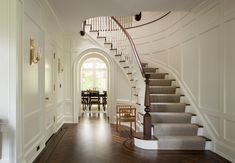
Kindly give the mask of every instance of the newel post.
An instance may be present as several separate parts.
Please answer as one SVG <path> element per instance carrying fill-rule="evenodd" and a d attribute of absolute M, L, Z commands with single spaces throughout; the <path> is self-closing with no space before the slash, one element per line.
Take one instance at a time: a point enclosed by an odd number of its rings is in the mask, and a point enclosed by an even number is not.
<path fill-rule="evenodd" d="M 145 107 L 144 122 L 144 135 L 145 139 L 150 139 L 151 137 L 151 116 L 149 112 L 150 112 L 150 98 L 149 83 L 150 74 L 146 74 L 145 76 L 146 80 L 145 81 L 146 85 L 145 92 L 145 99 L 144 103 Z"/>

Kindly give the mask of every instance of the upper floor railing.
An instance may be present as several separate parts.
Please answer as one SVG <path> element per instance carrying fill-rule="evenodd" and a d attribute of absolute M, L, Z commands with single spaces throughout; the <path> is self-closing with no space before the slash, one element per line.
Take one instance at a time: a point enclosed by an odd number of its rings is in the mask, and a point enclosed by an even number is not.
<path fill-rule="evenodd" d="M 88 19 L 83 23 L 83 27 L 85 25 L 91 25 L 91 31 L 95 31 L 99 32 L 99 37 L 105 37 L 106 39 L 106 43 L 112 43 L 112 48 L 117 50 L 120 55 L 121 53 L 123 58 L 129 60 L 132 58 L 135 58 L 138 66 L 143 77 L 145 79 L 145 75 L 144 70 L 141 64 L 140 58 L 136 49 L 134 42 L 131 37 L 123 25 L 124 23 L 126 27 L 131 26 L 132 18 L 133 17 L 117 17 L 111 16 L 113 17 L 97 17 Z M 122 25 L 119 21 L 122 20 Z M 130 55 L 132 54 L 133 56 Z"/>

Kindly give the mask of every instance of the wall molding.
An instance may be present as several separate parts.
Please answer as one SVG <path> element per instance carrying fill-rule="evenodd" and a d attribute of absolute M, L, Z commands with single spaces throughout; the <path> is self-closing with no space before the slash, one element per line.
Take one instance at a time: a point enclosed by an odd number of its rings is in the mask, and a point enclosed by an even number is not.
<path fill-rule="evenodd" d="M 166 37 L 165 42 L 157 42 L 151 46 L 159 47 L 159 46 L 168 51 L 168 55 L 167 64 L 161 62 L 158 55 L 142 55 L 141 58 L 156 66 L 165 70 L 175 77 L 186 96 L 190 104 L 191 104 L 190 111 L 197 114 L 199 123 L 205 125 L 205 132 L 206 136 L 212 139 L 212 146 L 211 150 L 220 154 L 230 160 L 235 160 L 235 151 L 230 151 L 227 149 L 233 149 L 235 145 L 234 129 L 235 123 L 233 106 L 234 104 L 229 96 L 232 95 L 229 89 L 235 89 L 231 86 L 232 82 L 227 82 L 227 80 L 232 80 L 233 82 L 234 76 L 231 69 L 235 66 L 225 66 L 229 64 L 232 65 L 234 61 L 234 57 L 231 57 L 234 50 L 232 46 L 232 41 L 234 41 L 234 34 L 233 36 L 234 28 L 235 12 L 234 7 L 235 3 L 231 1 L 224 5 L 225 1 L 214 0 L 208 0 L 192 9 L 192 11 L 188 13 L 182 13 L 181 18 L 179 18 L 179 13 L 177 12 L 171 14 L 166 21 L 172 21 L 175 14 L 175 21 L 163 24 L 157 24 L 150 29 L 144 29 L 137 31 L 130 31 L 134 34 L 135 32 L 139 36 L 146 31 L 145 36 L 138 40 L 138 42 L 152 40 L 158 38 Z M 154 36 L 154 31 L 151 31 L 154 27 L 159 28 L 166 27 L 164 31 L 158 32 L 158 36 Z M 201 95 L 208 85 L 208 91 L 215 89 L 217 89 L 208 94 L 209 96 Z M 146 49 L 139 49 L 147 53 L 153 50 L 148 48 L 150 44 L 141 47 Z M 193 75 L 189 73 L 195 72 L 198 77 L 195 77 L 196 82 L 189 80 Z M 191 40 L 195 40 L 192 45 L 184 44 Z M 195 54 L 187 56 L 186 52 L 191 52 L 195 52 Z M 190 63 L 197 63 L 194 65 L 187 65 L 186 61 L 190 61 Z M 190 66 L 192 67 L 193 71 L 185 69 L 186 67 L 190 69 Z M 178 53 L 171 58 L 170 59 L 172 53 Z M 180 53 L 178 48 L 174 49 L 172 48 L 180 46 Z M 173 59 L 175 58 L 181 56 L 181 59 Z M 182 45 L 187 48 L 182 50 Z M 168 24 L 174 24 L 169 27 Z M 172 33 L 178 33 L 172 36 Z M 205 45 L 208 41 L 208 47 Z M 210 79 L 210 74 L 207 73 L 212 73 Z M 212 50 L 213 47 L 217 48 Z M 209 84 L 205 82 L 210 82 Z"/>

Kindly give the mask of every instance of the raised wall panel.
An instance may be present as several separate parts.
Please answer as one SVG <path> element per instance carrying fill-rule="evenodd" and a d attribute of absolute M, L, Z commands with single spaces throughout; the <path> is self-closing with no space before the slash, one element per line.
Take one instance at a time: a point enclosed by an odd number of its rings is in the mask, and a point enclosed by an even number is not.
<path fill-rule="evenodd" d="M 9 5 L 10 1 L 6 0 L 2 0 L 4 1 L 1 1 L 0 10 L 0 35 L 0 57 L 1 55 L 0 64 L 1 65 L 0 72 L 1 76 L 0 77 L 0 91 L 1 89 L 0 96 L 1 101 L 0 104 L 0 118 L 5 121 L 7 122 L 8 120 L 9 100 L 9 43 L 10 41 L 8 37 L 9 35 L 9 21 L 7 18 L 9 17 L 9 13 L 8 8 L 9 10 Z"/>
<path fill-rule="evenodd" d="M 232 143 L 234 143 L 235 146 L 235 129 L 234 131 L 235 127 L 235 119 L 234 121 L 230 120 L 225 120 L 224 124 L 225 130 L 225 135 L 224 135 L 226 140 Z"/>
<path fill-rule="evenodd" d="M 226 23 L 225 26 L 225 56 L 226 54 L 225 61 L 225 70 L 226 74 L 225 79 L 226 94 L 225 98 L 226 102 L 226 113 L 235 115 L 235 102 L 234 98 L 235 88 L 235 65 L 235 54 L 234 56 L 235 48 L 234 44 L 235 42 L 235 20 L 233 20 L 231 21 Z"/>
<path fill-rule="evenodd" d="M 220 7 L 219 3 L 217 3 L 211 6 L 210 5 L 204 10 L 206 11 L 201 11 L 203 12 L 199 15 L 198 20 L 198 28 L 200 28 L 200 31 L 207 30 L 208 28 L 212 28 L 210 27 L 215 24 L 219 24 L 220 19 L 220 15 L 221 5 Z"/>
<path fill-rule="evenodd" d="M 167 64 L 168 62 L 168 58 L 167 51 L 165 50 L 161 51 L 158 51 L 154 52 L 150 55 L 148 56 L 152 58 L 152 60 L 154 60 L 158 62 L 163 64 Z"/>
<path fill-rule="evenodd" d="M 199 40 L 200 44 L 200 107 L 215 110 L 219 110 L 219 97 L 220 97 L 219 93 L 219 88 L 220 88 L 219 84 L 220 65 L 219 60 L 220 62 L 220 57 L 219 32 L 219 28 L 212 28 L 212 29 L 202 34 L 201 35 Z"/>
<path fill-rule="evenodd" d="M 204 115 L 209 123 L 211 128 L 212 128 L 213 132 L 217 135 L 213 135 L 218 137 L 219 135 L 220 137 L 220 120 L 218 116 L 213 115 L 206 113 L 208 114 L 204 114 Z"/>
<path fill-rule="evenodd" d="M 24 145 L 26 145 L 30 142 L 37 136 L 41 133 L 40 122 L 41 122 L 40 113 L 41 112 L 35 112 L 35 114 L 33 114 L 30 116 L 24 119 L 24 130 L 25 128 L 24 137 Z"/>
<path fill-rule="evenodd" d="M 224 8 L 225 6 L 224 11 L 224 16 L 230 16 L 230 19 L 232 15 L 234 18 L 235 12 L 235 1 L 233 0 L 224 0 Z"/>
<path fill-rule="evenodd" d="M 196 39 L 194 38 L 193 38 L 182 44 L 182 77 L 185 83 L 188 87 L 190 90 L 190 91 L 194 98 L 194 100 L 197 100 L 198 94 L 198 77 L 199 61 L 199 57 L 198 52 Z"/>
<path fill-rule="evenodd" d="M 52 104 L 48 105 L 46 107 L 46 118 L 45 116 L 46 120 L 46 127 L 47 127 L 53 123 L 53 118 L 55 117 L 53 117 L 55 113 L 53 112 L 55 112 L 54 109 L 54 105 Z"/>
<path fill-rule="evenodd" d="M 131 83 L 128 80 L 121 71 L 123 70 L 119 69 L 118 68 L 116 79 L 117 83 L 116 90 L 117 94 L 115 95 L 117 95 L 117 99 L 123 100 L 130 101 L 131 97 L 131 90 L 130 90 L 131 88 L 129 83 Z"/>
<path fill-rule="evenodd" d="M 181 50 L 180 45 L 173 47 L 168 50 L 168 62 L 169 66 L 173 68 L 178 74 L 181 74 Z"/>
<path fill-rule="evenodd" d="M 136 46 L 142 45 L 144 43 L 149 43 L 151 39 L 152 38 L 146 37 L 142 37 L 144 38 L 135 39 L 133 40 Z"/>
<path fill-rule="evenodd" d="M 41 22 L 41 8 L 38 2 L 36 1 L 28 0 L 24 0 L 24 13 L 31 17 L 32 19 L 33 20 L 39 24 L 43 24 Z"/>
<path fill-rule="evenodd" d="M 64 85 L 63 80 L 63 75 L 61 74 L 59 74 L 58 79 L 58 85 L 57 89 L 58 87 L 57 92 L 57 101 L 62 101 L 64 96 L 63 93 L 63 89 Z"/>
<path fill-rule="evenodd" d="M 64 113 L 64 114 L 71 115 L 73 114 L 72 105 L 72 100 L 65 100 Z"/>
<path fill-rule="evenodd" d="M 64 106 L 62 101 L 61 103 L 58 103 L 57 106 L 57 117 L 59 117 L 63 115 L 63 110 Z"/>
<path fill-rule="evenodd" d="M 26 62 L 24 66 L 24 75 L 23 79 L 24 81 L 23 83 L 24 87 L 23 95 L 24 103 L 23 101 L 24 107 L 24 114 L 26 115 L 39 109 L 40 105 L 39 100 L 38 100 L 40 96 L 39 91 L 38 71 L 38 65 L 30 66 L 27 58 Z"/>
<path fill-rule="evenodd" d="M 208 0 L 205 1 L 188 12 L 177 12 L 173 11 L 170 15 L 163 19 L 165 23 L 164 25 L 157 22 L 155 24 L 156 31 L 163 28 L 164 30 L 158 32 L 152 31 L 152 35 L 155 35 L 156 39 L 161 37 L 156 37 L 158 34 L 164 36 L 167 41 L 168 61 L 168 67 L 164 67 L 162 63 L 162 67 L 170 70 L 173 69 L 181 72 L 179 78 L 181 79 L 180 83 L 182 87 L 186 87 L 185 92 L 187 94 L 191 94 L 193 98 L 189 100 L 192 105 L 193 103 L 196 107 L 192 106 L 192 111 L 198 112 L 199 122 L 207 122 L 204 124 L 206 135 L 212 138 L 216 138 L 218 139 L 213 139 L 214 151 L 233 162 L 235 162 L 235 134 L 234 130 L 235 126 L 235 122 L 234 118 L 235 114 L 235 97 L 234 99 L 235 85 L 234 83 L 235 79 L 235 34 L 235 0 Z M 145 59 L 153 64 L 162 62 L 157 56 L 151 55 L 145 55 Z M 155 52 L 159 52 L 159 47 L 155 47 Z M 149 40 L 153 40 L 153 36 L 149 35 Z M 152 30 L 146 29 L 149 33 Z M 143 36 L 145 31 L 141 31 Z"/>
<path fill-rule="evenodd" d="M 42 33 L 38 26 L 27 16 L 24 17 L 24 21 L 25 30 L 24 28 L 25 34 L 24 39 L 25 45 L 24 43 L 23 63 L 23 98 L 24 114 L 26 115 L 39 109 L 40 108 L 40 104 L 39 79 L 39 64 L 34 64 L 30 65 L 29 44 L 30 38 L 34 40 L 34 45 L 39 48 L 40 47 L 42 52 L 43 47 L 42 42 L 41 35 Z"/>
<path fill-rule="evenodd" d="M 190 18 L 192 19 L 188 20 L 185 24 L 182 24 L 182 41 L 188 40 L 189 39 L 195 36 L 196 35 L 196 31 L 197 23 L 196 19 L 195 19 L 191 17 Z"/>
<path fill-rule="evenodd" d="M 139 53 L 143 53 L 144 54 L 149 52 L 149 50 L 150 52 L 152 48 L 150 43 L 148 42 L 141 42 L 143 43 L 139 43 L 137 47 L 138 54 Z"/>
<path fill-rule="evenodd" d="M 40 47 L 40 51 L 43 52 L 42 32 L 40 28 L 36 22 L 31 19 L 32 18 L 25 14 L 24 19 L 24 44 L 23 51 L 24 49 L 23 56 L 23 86 L 22 90 L 23 96 L 23 113 L 24 117 L 23 124 L 23 139 L 25 151 L 29 151 L 35 144 L 36 141 L 40 138 L 41 130 L 42 118 L 40 102 L 41 98 L 40 94 L 42 91 L 42 89 L 39 89 L 40 85 L 39 67 L 40 63 L 30 65 L 29 44 L 30 38 L 34 40 L 35 46 L 37 49 L 37 51 Z"/>
<path fill-rule="evenodd" d="M 158 37 L 154 37 L 154 38 L 151 43 L 151 50 L 152 52 L 157 51 L 165 50 L 167 47 L 166 48 L 167 43 L 166 45 L 167 41 L 166 43 L 167 40 L 166 37 L 162 36 L 159 35 Z"/>
<path fill-rule="evenodd" d="M 168 45 L 171 46 L 171 47 L 176 45 L 179 44 L 182 37 L 181 36 L 181 31 L 178 29 L 176 29 L 176 30 L 169 34 L 167 41 L 168 39 Z"/>

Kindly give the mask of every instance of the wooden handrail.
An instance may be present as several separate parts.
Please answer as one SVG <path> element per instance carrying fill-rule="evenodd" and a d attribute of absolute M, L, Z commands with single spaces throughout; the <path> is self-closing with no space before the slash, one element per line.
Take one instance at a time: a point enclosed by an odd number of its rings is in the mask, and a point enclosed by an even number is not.
<path fill-rule="evenodd" d="M 146 23 L 134 26 L 125 28 L 126 29 L 131 29 L 144 26 L 155 22 L 160 20 L 165 17 L 171 13 L 171 11 L 168 12 L 160 17 L 156 19 Z"/>
<path fill-rule="evenodd" d="M 145 78 L 145 73 L 143 68 L 138 54 L 134 43 L 132 38 L 131 38 L 129 34 L 124 27 L 120 24 L 116 18 L 112 16 L 111 18 L 112 18 L 124 33 L 127 37 L 130 43 L 136 59 L 139 67 L 142 74 L 143 78 Z"/>

